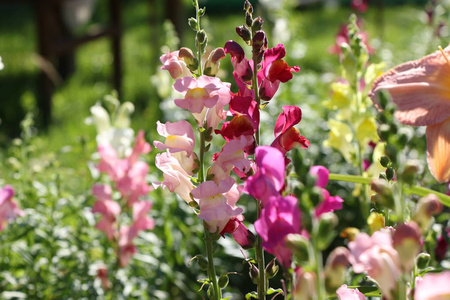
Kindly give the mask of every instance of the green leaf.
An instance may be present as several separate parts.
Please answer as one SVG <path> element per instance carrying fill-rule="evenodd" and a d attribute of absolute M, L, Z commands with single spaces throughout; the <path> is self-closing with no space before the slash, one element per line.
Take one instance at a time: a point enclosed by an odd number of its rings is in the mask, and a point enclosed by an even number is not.
<path fill-rule="evenodd" d="M 279 288 L 277 289 L 269 288 L 266 293 L 269 295 L 276 293 L 281 293 L 283 296 L 284 294 L 283 290 Z"/>
<path fill-rule="evenodd" d="M 247 293 L 245 297 L 246 300 L 253 298 L 258 299 L 258 297 L 257 292 L 253 291 L 254 292 Z"/>

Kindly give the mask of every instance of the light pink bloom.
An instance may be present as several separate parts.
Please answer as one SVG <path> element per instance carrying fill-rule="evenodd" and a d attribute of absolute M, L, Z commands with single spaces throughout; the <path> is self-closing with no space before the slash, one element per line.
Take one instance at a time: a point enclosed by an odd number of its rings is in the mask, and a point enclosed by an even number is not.
<path fill-rule="evenodd" d="M 117 181 L 124 176 L 127 171 L 128 167 L 128 160 L 124 159 L 119 159 L 116 152 L 112 146 L 108 144 L 102 144 L 98 146 L 98 152 L 100 153 L 101 159 L 99 163 L 98 168 L 101 172 L 106 173 L 113 181 Z"/>
<path fill-rule="evenodd" d="M 279 196 L 284 186 L 285 176 L 285 164 L 284 155 L 276 148 L 268 146 L 258 146 L 255 151 L 255 159 L 257 167 L 257 170 L 256 174 L 247 179 L 245 183 L 245 191 L 255 198 L 261 201 L 265 205 L 269 200 L 271 196 Z"/>
<path fill-rule="evenodd" d="M 117 189 L 118 189 L 129 206 L 138 201 L 140 197 L 148 194 L 152 187 L 147 184 L 146 177 L 148 173 L 149 167 L 144 161 L 138 161 L 133 164 L 124 177 L 120 178 L 117 182 Z"/>
<path fill-rule="evenodd" d="M 446 300 L 450 299 L 450 271 L 446 270 L 441 273 L 427 273 L 422 279 L 417 281 L 414 296 L 414 300 Z"/>
<path fill-rule="evenodd" d="M 151 147 L 145 140 L 145 134 L 143 130 L 140 130 L 137 136 L 136 137 L 133 149 L 131 154 L 128 158 L 128 162 L 131 167 L 135 162 L 137 162 L 140 156 L 144 154 L 146 154 L 150 152 L 152 148 Z"/>
<path fill-rule="evenodd" d="M 201 76 L 197 78 L 185 77 L 177 80 L 174 85 L 174 89 L 184 95 L 184 99 L 175 99 L 175 103 L 179 108 L 188 109 L 192 113 L 201 113 L 205 107 L 210 108 L 217 104 L 219 100 L 219 91 L 223 85 L 222 81 L 219 78 L 206 76 Z"/>
<path fill-rule="evenodd" d="M 310 173 L 317 178 L 315 185 L 322 189 L 322 193 L 323 201 L 319 203 L 315 210 L 315 213 L 318 218 L 322 213 L 332 212 L 336 210 L 342 209 L 342 203 L 345 201 L 341 197 L 337 196 L 330 196 L 329 192 L 325 188 L 328 182 L 329 174 L 329 170 L 322 166 L 312 166 L 310 169 Z"/>
<path fill-rule="evenodd" d="M 364 300 L 366 299 L 364 295 L 356 288 L 357 289 L 353 289 L 347 288 L 347 285 L 343 284 L 336 292 L 336 294 L 339 300 Z"/>
<path fill-rule="evenodd" d="M 154 146 L 158 148 L 161 151 L 168 149 L 170 153 L 174 153 L 182 151 L 186 152 L 188 156 L 192 155 L 195 144 L 195 139 L 193 129 L 190 123 L 184 120 L 173 123 L 169 122 L 165 124 L 157 121 L 157 130 L 158 134 L 166 138 L 164 143 L 158 141 L 154 141 Z"/>
<path fill-rule="evenodd" d="M 401 274 L 401 269 L 398 254 L 392 246 L 392 239 L 390 234 L 386 232 L 376 231 L 370 238 L 366 233 L 361 233 L 357 235 L 354 241 L 350 242 L 348 246 L 355 259 L 353 264 L 353 268 L 356 273 L 366 272 L 371 278 L 377 282 L 385 299 L 392 299 L 392 294 L 395 290 L 397 286 L 397 281 Z"/>
<path fill-rule="evenodd" d="M 97 184 L 93 186 L 92 192 L 96 200 L 93 206 L 92 213 L 99 213 L 102 215 L 99 221 L 96 226 L 99 230 L 104 231 L 107 236 L 109 240 L 114 240 L 117 234 L 116 219 L 119 215 L 121 211 L 120 205 L 116 202 L 112 200 L 112 190 L 110 186 L 101 184 Z"/>
<path fill-rule="evenodd" d="M 197 216 L 207 222 L 210 232 L 221 232 L 225 227 L 230 219 L 239 215 L 243 212 L 243 209 L 235 206 L 240 196 L 240 193 L 234 179 L 229 176 L 227 179 L 223 180 L 218 184 L 213 181 L 206 181 L 201 184 L 191 192 L 194 199 L 198 202 L 200 209 L 200 214 Z"/>
<path fill-rule="evenodd" d="M 164 181 L 161 183 L 154 183 L 154 187 L 160 187 L 164 188 L 167 187 L 171 192 L 175 192 L 183 199 L 188 203 L 192 201 L 190 194 L 194 187 L 194 186 L 190 179 L 190 175 L 193 173 L 188 173 L 180 164 L 178 160 L 168 152 L 164 152 L 166 153 L 157 154 L 155 160 L 156 167 L 162 171 L 164 175 Z"/>
<path fill-rule="evenodd" d="M 163 70 L 167 70 L 170 74 L 173 79 L 176 79 L 181 78 L 187 76 L 191 77 L 193 76 L 190 70 L 188 69 L 186 64 L 183 59 L 178 56 L 180 51 L 176 51 L 172 52 L 168 51 L 167 54 L 161 55 L 160 60 L 163 65 L 161 68 Z"/>
<path fill-rule="evenodd" d="M 419 253 L 422 247 L 422 237 L 419 226 L 414 221 L 410 221 L 410 222 L 398 225 L 392 237 L 394 249 L 397 251 L 402 269 L 406 273 L 410 272 L 414 266 L 416 257 Z"/>
<path fill-rule="evenodd" d="M 0 231 L 5 229 L 7 223 L 11 220 L 24 215 L 24 212 L 18 208 L 17 203 L 13 200 L 14 192 L 13 188 L 9 185 L 5 185 L 4 187 L 0 189 Z"/>
<path fill-rule="evenodd" d="M 434 177 L 440 182 L 450 181 L 450 161 L 449 157 L 450 149 L 450 78 L 448 74 L 450 70 L 450 63 L 449 58 L 450 46 L 441 52 L 437 51 L 420 59 L 402 64 L 386 72 L 375 81 L 369 95 L 380 110 L 378 92 L 382 90 L 388 91 L 397 107 L 394 115 L 402 124 L 414 126 L 427 126 L 426 134 L 427 142 L 428 166 Z"/>
<path fill-rule="evenodd" d="M 238 139 L 229 141 L 225 144 L 220 153 L 216 153 L 213 157 L 214 161 L 208 174 L 214 174 L 214 181 L 218 182 L 229 177 L 232 169 L 235 168 L 241 172 L 246 173 L 251 170 L 251 161 L 245 157 L 244 153 L 244 149 L 254 142 L 252 136 L 242 136 Z"/>

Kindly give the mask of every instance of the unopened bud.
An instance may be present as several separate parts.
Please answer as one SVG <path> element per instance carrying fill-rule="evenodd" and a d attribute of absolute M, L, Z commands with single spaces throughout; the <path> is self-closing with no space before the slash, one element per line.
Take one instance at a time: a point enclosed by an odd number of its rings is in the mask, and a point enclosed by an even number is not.
<path fill-rule="evenodd" d="M 331 213 L 324 213 L 320 215 L 318 232 L 317 239 L 317 247 L 319 250 L 323 250 L 327 248 L 336 235 L 336 231 L 334 229 L 336 226 L 338 222 L 337 218 L 335 214 L 330 212 Z"/>
<path fill-rule="evenodd" d="M 258 284 L 259 280 L 259 270 L 253 263 L 249 263 L 249 275 L 253 282 L 253 283 Z"/>
<path fill-rule="evenodd" d="M 428 267 L 431 260 L 431 255 L 425 252 L 421 252 L 416 258 L 416 264 L 418 268 L 418 269 L 422 270 Z"/>
<path fill-rule="evenodd" d="M 207 38 L 206 33 L 204 30 L 200 30 L 199 32 L 198 30 L 196 37 L 199 44 L 203 44 L 205 43 Z"/>
<path fill-rule="evenodd" d="M 267 48 L 267 39 L 266 35 L 264 31 L 260 30 L 255 33 L 252 40 L 253 44 L 253 50 L 255 54 L 258 54 L 263 51 Z"/>
<path fill-rule="evenodd" d="M 401 176 L 402 181 L 407 184 L 412 185 L 417 174 L 419 172 L 420 166 L 418 161 L 414 161 L 410 160 L 411 161 L 407 161 L 405 165 L 402 173 Z"/>
<path fill-rule="evenodd" d="M 350 264 L 351 254 L 347 248 L 343 247 L 336 247 L 330 254 L 327 259 L 326 264 L 324 269 L 325 277 L 325 282 L 327 290 L 332 293 L 344 283 L 345 279 L 346 270 Z"/>
<path fill-rule="evenodd" d="M 188 19 L 188 23 L 191 28 L 195 31 L 198 31 L 199 27 L 198 26 L 198 21 L 194 18 L 192 17 Z"/>
<path fill-rule="evenodd" d="M 249 27 L 251 27 L 253 22 L 252 13 L 251 13 L 247 11 L 246 14 L 245 18 L 246 20 L 246 25 Z"/>
<path fill-rule="evenodd" d="M 251 33 L 249 29 L 245 26 L 244 25 L 236 27 L 236 33 L 248 44 L 250 44 L 251 40 Z"/>
<path fill-rule="evenodd" d="M 299 234 L 288 234 L 285 238 L 285 246 L 293 250 L 293 255 L 294 259 L 297 264 L 301 264 L 303 262 L 307 262 L 309 259 L 309 242 L 307 238 Z"/>
<path fill-rule="evenodd" d="M 432 224 L 433 220 L 433 215 L 439 214 L 443 208 L 442 204 L 439 199 L 435 194 L 430 194 L 426 196 L 419 199 L 416 209 L 412 219 L 418 224 L 422 232 L 426 232 Z"/>
<path fill-rule="evenodd" d="M 208 261 L 205 257 L 201 255 L 198 255 L 193 258 L 196 259 L 197 259 L 197 263 L 200 269 L 204 270 L 208 270 Z"/>
<path fill-rule="evenodd" d="M 300 300 L 319 299 L 317 298 L 316 281 L 316 277 L 315 273 L 310 271 L 305 271 L 300 268 L 297 272 L 297 281 L 294 288 L 293 295 L 293 299 Z"/>
<path fill-rule="evenodd" d="M 275 258 L 271 260 L 265 269 L 267 276 L 269 279 L 274 277 L 278 272 L 279 271 L 279 267 L 276 263 L 276 258 Z"/>
<path fill-rule="evenodd" d="M 373 195 L 371 198 L 371 202 L 376 202 L 385 207 L 393 209 L 394 205 L 394 198 L 393 193 L 387 181 L 383 179 L 374 179 L 371 183 L 371 190 L 375 191 L 377 194 Z"/>
<path fill-rule="evenodd" d="M 384 167 L 386 168 L 390 166 L 390 161 L 389 157 L 388 157 L 384 155 L 382 156 L 381 156 L 380 160 L 380 164 Z"/>
<path fill-rule="evenodd" d="M 218 284 L 221 289 L 225 288 L 228 284 L 229 282 L 229 278 L 227 273 L 225 273 L 221 275 L 218 280 Z"/>
<path fill-rule="evenodd" d="M 401 268 L 402 266 L 403 271 L 407 273 L 411 271 L 414 266 L 415 259 L 416 255 L 420 252 L 421 246 L 421 235 L 419 227 L 416 223 L 411 221 L 407 223 L 398 225 L 392 237 L 394 250 L 398 251 Z"/>
<path fill-rule="evenodd" d="M 251 3 L 247 0 L 246 0 L 244 4 L 244 10 L 249 12 L 251 13 L 253 12 L 253 8 Z"/>
<path fill-rule="evenodd" d="M 260 17 L 258 17 L 254 19 L 252 25 L 252 31 L 255 32 L 261 30 L 264 22 L 262 18 Z"/>
<path fill-rule="evenodd" d="M 395 172 L 393 168 L 392 167 L 388 167 L 385 172 L 386 176 L 386 179 L 389 181 L 393 180 L 394 176 L 395 176 Z"/>

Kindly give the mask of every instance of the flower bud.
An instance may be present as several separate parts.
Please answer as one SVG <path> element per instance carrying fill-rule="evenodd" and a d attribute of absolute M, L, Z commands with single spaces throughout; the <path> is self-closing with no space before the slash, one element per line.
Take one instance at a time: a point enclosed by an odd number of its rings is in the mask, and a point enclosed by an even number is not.
<path fill-rule="evenodd" d="M 251 13 L 253 12 L 253 8 L 251 3 L 247 0 L 246 0 L 244 4 L 244 10 L 249 12 Z"/>
<path fill-rule="evenodd" d="M 278 272 L 279 271 L 279 267 L 276 263 L 276 258 L 275 258 L 271 260 L 265 269 L 267 276 L 269 279 L 274 277 Z"/>
<path fill-rule="evenodd" d="M 392 181 L 394 179 L 395 173 L 394 169 L 391 167 L 389 167 L 385 170 L 386 178 L 388 181 Z"/>
<path fill-rule="evenodd" d="M 336 231 L 334 229 L 336 226 L 338 222 L 337 218 L 335 214 L 330 212 L 331 213 L 324 213 L 320 215 L 318 232 L 317 241 L 317 247 L 319 250 L 323 250 L 327 248 L 336 235 Z"/>
<path fill-rule="evenodd" d="M 253 44 L 253 49 L 254 53 L 258 55 L 259 54 L 265 50 L 267 49 L 267 39 L 266 35 L 264 31 L 260 30 L 255 33 L 252 40 Z"/>
<path fill-rule="evenodd" d="M 393 193 L 387 181 L 382 179 L 374 179 L 371 183 L 371 189 L 377 193 L 371 197 L 371 202 L 376 202 L 385 207 L 393 209 L 394 205 L 394 200 Z"/>
<path fill-rule="evenodd" d="M 325 277 L 325 283 L 327 290 L 330 294 L 335 292 L 337 288 L 338 288 L 344 283 L 345 279 L 346 270 L 350 265 L 351 253 L 347 248 L 343 247 L 336 247 L 330 254 L 327 259 L 326 264 L 324 269 Z"/>
<path fill-rule="evenodd" d="M 251 42 L 251 34 L 250 30 L 245 26 L 244 25 L 236 27 L 236 33 L 246 42 L 249 46 Z"/>
<path fill-rule="evenodd" d="M 252 13 L 248 11 L 247 10 L 245 18 L 246 20 L 246 25 L 249 27 L 251 27 L 253 22 Z"/>
<path fill-rule="evenodd" d="M 410 272 L 414 266 L 415 259 L 416 255 L 420 252 L 421 246 L 421 235 L 420 230 L 418 226 L 415 222 L 409 222 L 407 223 L 398 225 L 392 237 L 393 241 L 393 245 L 394 249 L 398 252 L 401 267 L 404 272 Z"/>
<path fill-rule="evenodd" d="M 416 176 L 419 171 L 420 167 L 419 162 L 416 160 L 409 160 L 411 161 L 407 161 L 401 174 L 401 178 L 403 182 L 410 185 L 414 183 L 414 180 Z"/>
<path fill-rule="evenodd" d="M 380 164 L 384 167 L 386 168 L 389 167 L 391 163 L 389 157 L 385 156 L 384 154 L 383 156 L 381 156 L 380 160 Z"/>
<path fill-rule="evenodd" d="M 252 31 L 255 32 L 261 30 L 264 22 L 262 18 L 260 17 L 258 17 L 254 19 L 252 25 Z"/>
<path fill-rule="evenodd" d="M 316 282 L 316 276 L 314 272 L 306 272 L 300 268 L 297 272 L 297 281 L 294 288 L 293 295 L 293 299 L 298 300 L 304 300 L 317 299 Z"/>
<path fill-rule="evenodd" d="M 258 284 L 259 282 L 259 270 L 253 263 L 249 263 L 249 275 L 252 280 L 254 284 Z"/>
<path fill-rule="evenodd" d="M 228 285 L 229 281 L 229 278 L 227 273 L 222 274 L 219 278 L 218 281 L 219 288 L 223 289 L 224 288 Z"/>
<path fill-rule="evenodd" d="M 197 263 L 200 269 L 203 270 L 208 270 L 208 261 L 204 256 L 200 255 L 196 255 L 193 259 L 197 259 Z"/>
<path fill-rule="evenodd" d="M 191 49 L 183 47 L 182 49 L 181 47 L 178 53 L 178 57 L 182 59 L 186 64 L 188 68 L 192 71 L 193 71 L 197 70 L 198 66 L 198 60 L 195 56 Z"/>
<path fill-rule="evenodd" d="M 435 194 L 430 194 L 426 196 L 419 199 L 416 209 L 412 219 L 414 221 L 418 224 L 422 232 L 426 232 L 432 224 L 433 220 L 433 215 L 439 214 L 443 208 L 442 204 L 439 199 Z"/>
<path fill-rule="evenodd" d="M 188 22 L 189 26 L 193 29 L 191 30 L 198 31 L 199 27 L 198 26 L 198 21 L 194 18 L 192 17 L 188 19 Z"/>
<path fill-rule="evenodd" d="M 300 265 L 303 262 L 307 262 L 309 259 L 309 242 L 307 238 L 299 234 L 288 234 L 285 238 L 285 246 L 293 250 L 293 257 L 295 262 Z"/>
<path fill-rule="evenodd" d="M 196 37 L 199 44 L 203 44 L 206 43 L 207 39 L 206 33 L 203 29 L 199 31 L 198 30 Z"/>
<path fill-rule="evenodd" d="M 420 271 L 428 267 L 431 260 L 431 255 L 425 252 L 421 252 L 416 258 L 416 264 Z"/>

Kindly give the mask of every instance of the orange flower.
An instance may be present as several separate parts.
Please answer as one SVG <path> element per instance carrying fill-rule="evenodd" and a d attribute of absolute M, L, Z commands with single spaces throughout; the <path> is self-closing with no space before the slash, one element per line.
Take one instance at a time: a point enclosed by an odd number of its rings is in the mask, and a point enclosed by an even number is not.
<path fill-rule="evenodd" d="M 386 72 L 375 81 L 369 95 L 377 107 L 381 109 L 377 93 L 381 90 L 386 90 L 390 93 L 392 100 L 397 106 L 394 115 L 402 124 L 416 126 L 427 126 L 426 134 L 427 142 L 427 159 L 429 168 L 433 176 L 440 182 L 450 182 L 450 61 L 448 55 L 450 55 L 450 46 L 434 53 L 417 60 L 404 63 Z"/>

